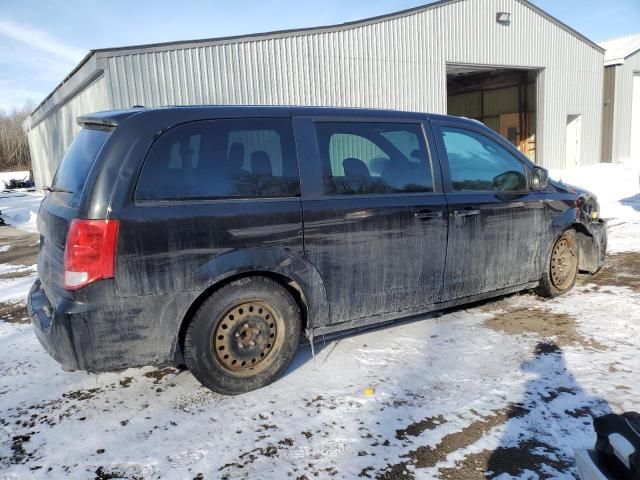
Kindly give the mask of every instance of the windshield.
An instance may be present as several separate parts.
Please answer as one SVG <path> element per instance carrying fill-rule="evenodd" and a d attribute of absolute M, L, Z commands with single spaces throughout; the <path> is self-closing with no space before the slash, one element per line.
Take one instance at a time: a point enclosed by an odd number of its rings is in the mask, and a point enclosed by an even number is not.
<path fill-rule="evenodd" d="M 53 187 L 75 193 L 81 192 L 87 178 L 89 171 L 102 147 L 107 140 L 111 132 L 106 130 L 102 130 L 83 128 L 72 142 L 57 171 L 53 181 Z"/>

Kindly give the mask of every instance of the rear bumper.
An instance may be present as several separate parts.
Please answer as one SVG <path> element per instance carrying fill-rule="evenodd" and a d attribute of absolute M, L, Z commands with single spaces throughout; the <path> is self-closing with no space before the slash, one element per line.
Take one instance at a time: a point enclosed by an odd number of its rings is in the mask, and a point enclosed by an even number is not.
<path fill-rule="evenodd" d="M 84 370 L 92 372 L 115 370 L 146 365 L 172 365 L 176 363 L 177 334 L 185 309 L 184 305 L 191 299 L 186 294 L 166 295 L 152 295 L 140 297 L 122 298 L 117 296 L 107 280 L 86 288 L 87 301 L 63 297 L 52 305 L 40 281 L 36 280 L 30 291 L 27 302 L 27 309 L 36 335 L 43 348 L 66 370 Z"/>
<path fill-rule="evenodd" d="M 67 315 L 58 315 L 54 323 L 54 309 L 41 286 L 40 280 L 36 280 L 29 293 L 27 301 L 27 310 L 37 338 L 47 353 L 55 359 L 66 370 L 76 370 L 81 368 L 78 362 L 78 358 L 73 341 Z"/>

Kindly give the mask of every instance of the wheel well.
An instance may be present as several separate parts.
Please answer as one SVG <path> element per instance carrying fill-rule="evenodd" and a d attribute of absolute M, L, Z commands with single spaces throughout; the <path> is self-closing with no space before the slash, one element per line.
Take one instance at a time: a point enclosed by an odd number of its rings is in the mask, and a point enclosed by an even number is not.
<path fill-rule="evenodd" d="M 571 226 L 572 230 L 573 229 L 577 232 L 581 233 L 589 237 L 592 237 L 592 235 L 589 231 L 583 224 L 579 223 L 573 223 Z"/>
<path fill-rule="evenodd" d="M 178 341 L 175 355 L 177 364 L 183 364 L 184 341 L 187 329 L 195 313 L 205 300 L 218 290 L 232 282 L 241 278 L 256 276 L 261 276 L 269 278 L 275 281 L 291 293 L 300 309 L 301 317 L 301 330 L 304 332 L 307 327 L 308 318 L 308 310 L 305 298 L 301 288 L 295 281 L 284 275 L 266 271 L 252 271 L 233 275 L 218 282 L 210 286 L 197 297 L 190 306 L 184 316 L 181 322 L 178 334 Z"/>

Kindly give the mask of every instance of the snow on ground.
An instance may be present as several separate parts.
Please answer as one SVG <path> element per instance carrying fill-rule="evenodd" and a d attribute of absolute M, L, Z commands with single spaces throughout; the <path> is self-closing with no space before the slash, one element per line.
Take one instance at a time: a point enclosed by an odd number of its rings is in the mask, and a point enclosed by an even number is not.
<path fill-rule="evenodd" d="M 640 161 L 623 164 L 601 164 L 589 167 L 580 167 L 563 170 L 554 170 L 549 173 L 553 179 L 560 179 L 566 183 L 584 188 L 597 194 L 601 209 L 601 216 L 610 220 L 608 227 L 609 241 L 608 249 L 610 252 L 632 250 L 639 248 L 637 242 L 640 237 L 640 225 L 637 221 L 637 214 L 640 209 Z"/>
<path fill-rule="evenodd" d="M 0 213 L 3 219 L 6 224 L 12 225 L 21 230 L 32 233 L 37 233 L 37 229 L 36 222 L 38 209 L 43 197 L 39 194 L 35 192 L 20 191 L 18 192 L 0 192 Z"/>
<path fill-rule="evenodd" d="M 516 295 L 316 345 L 316 357 L 304 346 L 283 378 L 269 387 L 237 397 L 222 397 L 201 387 L 188 372 L 148 367 L 98 375 L 63 372 L 42 350 L 29 325 L 0 320 L 0 479 L 47 478 L 97 479 L 274 478 L 414 478 L 483 479 L 485 470 L 500 478 L 574 478 L 573 449 L 593 446 L 591 415 L 638 409 L 640 359 L 637 354 L 640 326 L 640 203 L 627 166 L 599 166 L 572 172 L 560 172 L 565 182 L 591 187 L 601 198 L 603 216 L 608 216 L 615 255 L 610 256 L 606 267 L 595 277 L 582 277 L 572 293 L 547 302 L 531 294 Z M 21 290 L 25 297 L 33 272 L 13 264 L 0 269 L 0 294 Z M 10 249 L 0 254 L 0 264 L 21 248 L 31 248 L 29 241 L 12 239 Z M 3 230 L 12 227 L 0 227 L 0 245 L 7 244 Z M 25 264 L 35 254 L 31 251 L 22 257 Z M 0 206 L 11 211 L 13 200 Z"/>
<path fill-rule="evenodd" d="M 11 172 L 0 172 L 0 187 L 4 188 L 8 185 L 11 180 L 16 180 L 25 181 L 30 178 L 30 171 L 13 171 Z"/>

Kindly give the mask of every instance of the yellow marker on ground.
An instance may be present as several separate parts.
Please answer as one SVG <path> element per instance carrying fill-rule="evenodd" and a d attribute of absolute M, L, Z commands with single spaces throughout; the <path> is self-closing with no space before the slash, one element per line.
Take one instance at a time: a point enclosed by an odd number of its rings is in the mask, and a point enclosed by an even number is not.
<path fill-rule="evenodd" d="M 372 388 L 365 388 L 363 391 L 364 395 L 366 396 L 370 396 L 375 394 L 375 390 Z"/>

